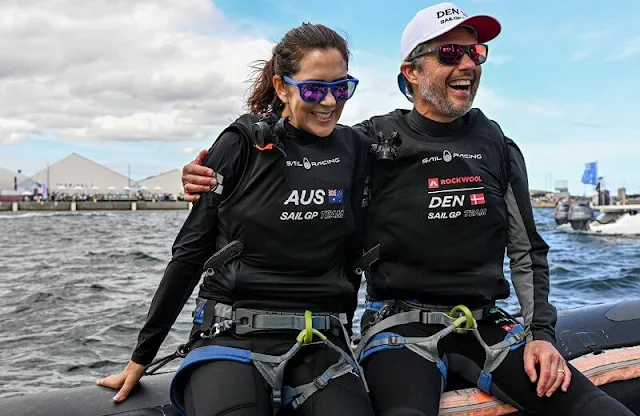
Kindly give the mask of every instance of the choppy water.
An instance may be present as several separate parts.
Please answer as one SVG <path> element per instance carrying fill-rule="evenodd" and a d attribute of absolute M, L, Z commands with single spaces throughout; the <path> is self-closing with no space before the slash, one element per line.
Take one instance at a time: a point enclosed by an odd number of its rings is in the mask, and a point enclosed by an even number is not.
<path fill-rule="evenodd" d="M 97 378 L 120 371 L 129 358 L 146 315 L 148 305 L 170 256 L 170 246 L 186 216 L 186 211 L 146 212 L 55 213 L 0 213 L 0 397 L 93 383 Z M 597 237 L 563 232 L 555 229 L 552 210 L 540 210 L 535 213 L 539 229 L 551 247 L 550 262 L 552 281 L 551 301 L 559 308 L 567 308 L 640 296 L 640 238 Z M 170 354 L 188 336 L 193 299 L 184 309 L 159 354 Z M 517 311 L 517 300 L 513 296 L 504 303 L 509 311 Z"/>

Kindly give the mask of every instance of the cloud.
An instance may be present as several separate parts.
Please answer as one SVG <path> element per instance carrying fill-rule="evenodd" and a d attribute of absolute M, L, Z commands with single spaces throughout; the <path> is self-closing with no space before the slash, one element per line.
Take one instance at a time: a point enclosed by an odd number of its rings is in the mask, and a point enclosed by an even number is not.
<path fill-rule="evenodd" d="M 584 31 L 586 32 L 581 31 L 576 34 L 576 37 L 580 40 L 586 42 L 596 41 L 605 39 L 614 33 L 612 29 L 595 29 L 591 31 Z"/>
<path fill-rule="evenodd" d="M 31 135 L 47 135 L 72 140 L 190 140 L 207 136 L 226 125 L 242 112 L 242 100 L 248 86 L 245 82 L 250 70 L 248 63 L 270 56 L 271 41 L 238 33 L 209 0 L 138 0 L 134 2 L 99 0 L 80 1 L 68 0 L 53 2 L 45 0 L 31 0 L 27 2 L 10 1 L 0 16 L 0 112 L 0 145 L 17 142 Z"/>
<path fill-rule="evenodd" d="M 186 147 L 182 149 L 182 153 L 185 153 L 191 155 L 195 153 L 194 147 Z"/>
<path fill-rule="evenodd" d="M 594 51 L 590 48 L 585 47 L 576 50 L 570 54 L 570 61 L 575 62 L 583 60 L 591 56 Z"/>
<path fill-rule="evenodd" d="M 605 61 L 610 62 L 622 60 L 640 54 L 640 37 L 632 37 L 626 41 L 620 39 L 626 39 L 629 35 L 624 35 L 611 29 L 606 29 L 598 28 L 585 32 L 581 32 L 575 28 L 563 27 L 559 35 L 564 37 L 569 36 L 577 41 L 578 45 L 573 46 L 574 51 L 569 54 L 569 60 L 573 62 L 581 61 L 594 55 L 606 56 Z M 593 24 L 583 22 L 584 26 Z M 578 31 L 578 33 L 573 32 Z"/>
<path fill-rule="evenodd" d="M 15 143 L 27 137 L 31 133 L 36 132 L 36 126 L 35 124 L 25 120 L 15 119 L 4 119 L 0 118 L 0 143 Z"/>
<path fill-rule="evenodd" d="M 606 60 L 609 61 L 617 61 L 621 60 L 640 54 L 640 37 L 637 37 L 626 42 L 622 48 L 618 51 L 609 56 Z"/>
<path fill-rule="evenodd" d="M 354 97 L 347 102 L 340 121 L 341 124 L 350 125 L 357 123 L 376 115 L 385 114 L 397 108 L 412 108 L 412 104 L 402 95 L 398 88 L 396 79 L 399 69 L 399 64 L 398 60 L 358 50 L 352 50 L 353 58 L 350 63 L 349 72 L 360 81 Z"/>
<path fill-rule="evenodd" d="M 606 141 L 597 139 L 588 134 L 572 134 L 564 130 L 564 137 L 559 137 L 552 142 L 531 140 L 518 142 L 526 160 L 531 188 L 543 188 L 543 179 L 553 174 L 553 179 L 565 179 L 569 181 L 570 192 L 581 194 L 584 188 L 580 181 L 585 162 L 598 160 L 599 174 L 607 177 L 609 189 L 613 190 L 626 184 L 630 192 L 636 193 L 640 191 L 640 183 L 635 176 L 629 174 L 629 167 L 637 164 L 635 155 L 640 154 L 640 143 L 631 135 L 622 136 L 608 135 Z"/>
<path fill-rule="evenodd" d="M 508 56 L 499 55 L 493 54 L 491 54 L 486 62 L 494 66 L 500 66 L 512 60 L 512 57 Z"/>

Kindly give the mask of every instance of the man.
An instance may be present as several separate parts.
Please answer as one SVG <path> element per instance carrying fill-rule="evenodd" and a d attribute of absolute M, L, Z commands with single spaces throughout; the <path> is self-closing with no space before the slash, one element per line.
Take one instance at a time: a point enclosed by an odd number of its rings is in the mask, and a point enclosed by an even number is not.
<path fill-rule="evenodd" d="M 517 146 L 477 109 L 471 109 L 488 51 L 486 43 L 500 34 L 500 23 L 490 16 L 468 16 L 452 3 L 442 3 L 419 11 L 405 29 L 401 41 L 402 62 L 398 82 L 401 91 L 414 103 L 413 111 L 397 111 L 365 121 L 354 127 L 374 142 L 375 159 L 372 163 L 371 188 L 364 242 L 367 251 L 360 266 L 367 270 L 367 310 L 363 316 L 363 341 L 359 352 L 377 415 L 437 415 L 441 391 L 451 370 L 519 409 L 536 414 L 565 415 L 633 415 L 625 407 L 596 388 L 588 379 L 571 367 L 554 347 L 556 310 L 548 301 L 549 285 L 546 244 L 537 232 L 530 203 L 524 158 Z M 510 258 L 512 281 L 522 308 L 524 332 L 512 318 L 495 307 L 494 301 L 509 296 L 509 287 L 502 270 L 505 247 Z M 214 183 L 211 170 L 198 167 L 206 155 L 205 151 L 182 172 L 188 199 L 197 200 L 193 193 L 205 191 Z M 461 303 L 469 308 L 468 322 L 477 321 L 477 327 L 438 339 L 444 312 Z M 507 340 L 493 349 L 487 347 Z"/>

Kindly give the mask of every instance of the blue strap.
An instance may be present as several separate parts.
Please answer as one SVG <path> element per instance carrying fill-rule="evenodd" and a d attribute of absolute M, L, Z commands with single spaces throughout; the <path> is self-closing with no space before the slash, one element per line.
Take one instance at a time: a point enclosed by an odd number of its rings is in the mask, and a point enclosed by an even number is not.
<path fill-rule="evenodd" d="M 188 373 L 187 369 L 197 364 L 209 361 L 222 360 L 234 361 L 244 363 L 251 364 L 251 351 L 237 348 L 222 346 L 207 346 L 193 349 L 185 358 L 176 372 L 172 380 L 170 388 L 170 398 L 172 404 L 182 416 L 186 414 L 183 404 L 177 397 L 177 390 L 182 391 L 182 384 L 183 380 Z"/>
<path fill-rule="evenodd" d="M 446 364 L 443 360 L 439 360 L 436 364 L 438 369 L 440 370 L 443 380 L 442 386 L 444 387 L 446 385 L 448 372 Z"/>
<path fill-rule="evenodd" d="M 206 305 L 207 301 L 203 300 L 198 306 L 195 311 L 194 316 L 193 323 L 196 324 L 202 324 L 204 320 L 204 309 Z"/>
<path fill-rule="evenodd" d="M 294 398 L 292 393 L 293 389 L 292 387 L 288 386 L 282 386 L 281 391 L 281 395 L 283 399 L 282 402 L 282 407 L 288 406 L 289 405 L 293 402 Z"/>
<path fill-rule="evenodd" d="M 515 334 L 520 333 L 524 333 L 524 326 L 521 324 L 517 324 L 509 331 L 505 337 L 505 339 L 507 339 Z M 523 341 L 518 343 L 511 346 L 510 349 L 512 351 L 526 344 L 526 338 L 524 338 Z"/>
<path fill-rule="evenodd" d="M 381 351 L 391 349 L 396 349 L 403 348 L 405 345 L 394 345 L 384 344 L 369 349 L 365 348 L 358 359 L 361 362 L 367 357 L 372 354 Z M 382 332 L 377 334 L 368 341 L 371 342 L 395 336 L 402 340 L 406 339 L 398 334 L 390 332 Z"/>
<path fill-rule="evenodd" d="M 384 301 L 366 301 L 365 304 L 365 309 L 370 310 L 377 312 L 378 311 L 383 307 L 385 306 L 386 302 Z"/>
<path fill-rule="evenodd" d="M 384 344 L 368 349 L 364 349 L 359 358 L 360 363 L 361 362 L 370 355 L 383 350 L 404 348 L 404 344 L 396 345 Z M 447 381 L 447 377 L 448 371 L 446 363 L 442 360 L 438 359 L 436 365 L 442 376 L 443 380 L 442 386 L 444 387 Z M 394 336 L 402 340 L 406 339 L 400 335 L 396 333 L 390 332 L 381 332 L 370 339 L 369 342 L 372 342 L 377 340 L 384 339 Z"/>
<path fill-rule="evenodd" d="M 378 311 L 388 304 L 392 302 L 392 301 L 385 300 L 387 301 L 382 300 L 384 301 L 365 301 L 365 309 L 370 310 L 377 312 Z M 411 302 L 418 303 L 417 299 L 409 299 L 405 301 Z"/>
<path fill-rule="evenodd" d="M 477 382 L 478 387 L 483 391 L 488 394 L 491 395 L 492 376 L 490 373 L 482 372 L 481 372 Z"/>

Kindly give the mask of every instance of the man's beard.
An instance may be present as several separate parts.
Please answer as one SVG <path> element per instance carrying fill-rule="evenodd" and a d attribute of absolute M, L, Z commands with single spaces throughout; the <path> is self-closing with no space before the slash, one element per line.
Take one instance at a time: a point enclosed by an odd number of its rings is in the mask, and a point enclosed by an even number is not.
<path fill-rule="evenodd" d="M 447 85 L 434 82 L 425 71 L 423 82 L 419 87 L 422 98 L 431 104 L 441 116 L 457 118 L 462 116 L 468 112 L 471 108 L 477 91 L 477 81 L 471 87 L 470 98 L 466 104 L 455 104 L 448 99 L 448 94 Z"/>

